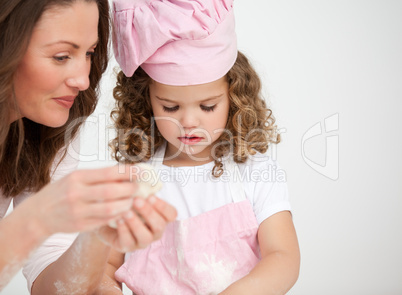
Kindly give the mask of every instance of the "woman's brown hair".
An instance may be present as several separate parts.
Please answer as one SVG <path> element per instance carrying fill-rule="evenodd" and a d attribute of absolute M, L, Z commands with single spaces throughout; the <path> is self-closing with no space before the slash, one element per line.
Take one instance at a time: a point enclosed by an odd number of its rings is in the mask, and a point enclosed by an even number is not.
<path fill-rule="evenodd" d="M 0 115 L 1 119 L 0 132 L 0 185 L 1 193 L 6 196 L 15 196 L 25 190 L 37 191 L 50 182 L 52 165 L 57 153 L 71 142 L 83 122 L 95 109 L 97 102 L 99 82 L 103 73 L 107 69 L 108 57 L 108 47 L 110 27 L 109 8 L 108 0 L 9 0 L 1 2 L 0 17 Z M 9 111 L 11 107 L 16 108 L 16 103 L 14 98 L 13 81 L 14 74 L 27 49 L 33 29 L 45 10 L 58 6 L 68 6 L 77 1 L 95 2 L 98 6 L 99 12 L 98 37 L 98 43 L 95 56 L 92 57 L 92 63 L 89 77 L 90 85 L 88 89 L 79 93 L 74 104 L 70 110 L 69 118 L 65 125 L 57 128 L 48 127 L 34 122 L 26 118 L 19 119 L 10 124 Z M 61 159 L 65 157 L 67 149 L 64 149 Z"/>
<path fill-rule="evenodd" d="M 261 83 L 257 74 L 244 54 L 238 52 L 237 60 L 226 76 L 229 86 L 230 109 L 226 129 L 220 137 L 214 144 L 212 151 L 215 162 L 213 173 L 214 177 L 219 177 L 223 172 L 222 158 L 231 153 L 235 162 L 242 163 L 246 161 L 249 156 L 257 152 L 266 153 L 270 143 L 279 143 L 280 139 L 279 135 L 276 131 L 275 120 L 270 109 L 268 109 L 264 100 L 261 95 Z M 163 143 L 164 139 L 158 131 L 152 118 L 153 114 L 149 96 L 149 86 L 153 80 L 139 67 L 132 77 L 126 77 L 122 71 L 117 75 L 117 85 L 114 89 L 114 96 L 116 100 L 116 106 L 111 115 L 115 123 L 117 136 L 110 144 L 115 159 L 120 162 L 131 163 L 147 161 Z"/>

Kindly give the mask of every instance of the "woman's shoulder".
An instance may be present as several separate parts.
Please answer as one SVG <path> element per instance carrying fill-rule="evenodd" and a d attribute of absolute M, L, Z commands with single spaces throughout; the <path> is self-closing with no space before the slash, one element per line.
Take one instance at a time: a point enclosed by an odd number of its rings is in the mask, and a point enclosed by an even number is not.
<path fill-rule="evenodd" d="M 75 138 L 74 138 L 65 146 L 59 150 L 53 162 L 51 170 L 51 174 L 52 182 L 58 180 L 74 171 L 78 169 L 80 158 L 80 134 L 78 133 Z"/>

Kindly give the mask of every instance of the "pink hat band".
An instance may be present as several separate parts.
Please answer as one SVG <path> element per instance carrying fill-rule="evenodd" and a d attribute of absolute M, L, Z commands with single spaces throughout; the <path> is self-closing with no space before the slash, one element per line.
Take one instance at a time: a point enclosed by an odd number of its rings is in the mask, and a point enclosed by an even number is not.
<path fill-rule="evenodd" d="M 126 76 L 131 76 L 140 65 L 148 75 L 157 82 L 170 85 L 193 85 L 211 82 L 223 77 L 233 65 L 237 56 L 237 47 L 233 7 L 233 0 L 208 0 L 202 1 L 182 0 L 160 1 L 140 0 L 142 1 L 114 0 L 114 23 L 113 42 L 116 59 Z"/>

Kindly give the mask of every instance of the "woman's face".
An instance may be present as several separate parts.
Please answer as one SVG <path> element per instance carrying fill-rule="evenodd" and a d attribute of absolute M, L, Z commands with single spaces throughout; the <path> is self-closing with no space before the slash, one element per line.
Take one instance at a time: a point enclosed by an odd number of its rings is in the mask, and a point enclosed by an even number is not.
<path fill-rule="evenodd" d="M 15 110 L 11 111 L 12 122 L 21 117 L 25 117 L 35 122 L 51 127 L 59 127 L 65 124 L 68 119 L 70 109 L 74 103 L 78 103 L 75 99 L 80 91 L 86 90 L 89 86 L 89 75 L 91 64 L 91 57 L 94 53 L 98 38 L 98 24 L 99 14 L 96 2 L 75 1 L 69 6 L 55 6 L 45 11 L 33 30 L 28 48 L 14 76 L 14 90 L 19 112 Z"/>

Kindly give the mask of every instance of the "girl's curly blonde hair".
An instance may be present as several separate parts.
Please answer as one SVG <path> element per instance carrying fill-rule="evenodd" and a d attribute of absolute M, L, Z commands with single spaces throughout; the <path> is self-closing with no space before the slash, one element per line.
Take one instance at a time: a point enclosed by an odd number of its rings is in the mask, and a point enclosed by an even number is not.
<path fill-rule="evenodd" d="M 229 86 L 229 93 L 230 105 L 228 119 L 225 130 L 215 143 L 211 153 L 215 163 L 212 173 L 214 177 L 219 177 L 223 172 L 222 158 L 232 152 L 234 161 L 238 163 L 244 163 L 250 155 L 254 155 L 257 151 L 263 153 L 267 152 L 270 143 L 279 143 L 280 139 L 272 113 L 261 96 L 261 81 L 245 55 L 238 51 L 236 62 L 226 75 Z M 156 128 L 149 96 L 149 86 L 153 80 L 139 67 L 132 77 L 126 77 L 122 71 L 117 75 L 117 85 L 114 89 L 113 93 L 117 105 L 110 115 L 115 123 L 117 135 L 110 144 L 112 151 L 112 155 L 118 162 L 129 163 L 146 162 L 164 142 L 164 139 Z"/>

